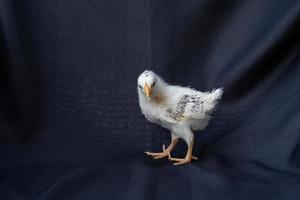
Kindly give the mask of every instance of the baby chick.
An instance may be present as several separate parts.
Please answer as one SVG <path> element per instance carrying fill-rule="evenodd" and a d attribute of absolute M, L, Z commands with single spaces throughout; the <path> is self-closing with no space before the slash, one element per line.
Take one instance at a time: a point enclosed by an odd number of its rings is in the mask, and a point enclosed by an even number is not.
<path fill-rule="evenodd" d="M 163 145 L 163 152 L 156 153 L 150 152 L 144 152 L 155 159 L 167 157 L 177 165 L 188 163 L 199 158 L 192 155 L 192 153 L 194 142 L 194 131 L 202 130 L 207 126 L 211 116 L 210 116 L 215 107 L 222 96 L 223 92 L 222 88 L 217 89 L 210 92 L 201 92 L 188 87 L 182 87 L 168 84 L 160 77 L 152 71 L 146 69 L 138 78 L 138 88 L 139 104 L 142 112 L 146 118 L 151 122 L 156 123 L 171 131 L 171 144 L 165 149 Z M 171 152 L 177 143 L 179 138 L 183 139 L 187 143 L 188 148 L 185 158 L 175 158 L 170 155 Z"/>

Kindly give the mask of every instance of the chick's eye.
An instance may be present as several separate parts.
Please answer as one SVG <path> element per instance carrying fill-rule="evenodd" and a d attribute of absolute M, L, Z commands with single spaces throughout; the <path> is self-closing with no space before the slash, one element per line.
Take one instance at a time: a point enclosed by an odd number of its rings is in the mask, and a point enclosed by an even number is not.
<path fill-rule="evenodd" d="M 155 86 L 155 82 L 153 82 L 152 85 L 153 88 Z"/>
<path fill-rule="evenodd" d="M 140 85 L 138 85 L 141 90 L 142 88 L 142 86 Z"/>

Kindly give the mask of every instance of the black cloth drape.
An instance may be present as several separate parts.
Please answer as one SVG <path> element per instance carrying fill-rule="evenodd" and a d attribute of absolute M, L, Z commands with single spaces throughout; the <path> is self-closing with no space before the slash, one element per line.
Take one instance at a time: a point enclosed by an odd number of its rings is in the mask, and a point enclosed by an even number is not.
<path fill-rule="evenodd" d="M 69 199 L 150 199 L 255 200 L 300 200 L 300 43 L 300 2 L 296 0 L 225 1 L 219 0 L 175 0 L 171 1 L 157 0 L 148 1 L 132 0 L 91 0 L 87 1 L 73 0 L 54 0 L 34 1 L 0 0 L 0 199 Z M 176 167 L 166 160 L 152 161 L 142 153 L 146 150 L 160 151 L 162 144 L 168 144 L 170 137 L 168 131 L 146 121 L 139 110 L 136 88 L 136 77 L 145 69 L 151 69 L 165 78 L 167 82 L 190 86 L 203 91 L 224 86 L 224 96 L 205 131 L 197 132 L 194 152 L 200 159 L 188 165 Z M 175 155 L 184 156 L 185 145 L 182 141 L 175 150 Z"/>

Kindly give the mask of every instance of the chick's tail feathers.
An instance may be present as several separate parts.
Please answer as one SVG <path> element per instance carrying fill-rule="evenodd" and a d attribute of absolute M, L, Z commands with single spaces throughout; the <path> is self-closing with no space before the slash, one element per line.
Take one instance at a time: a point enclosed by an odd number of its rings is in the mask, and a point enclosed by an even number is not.
<path fill-rule="evenodd" d="M 208 105 L 207 106 L 207 110 L 208 112 L 214 109 L 214 108 L 222 97 L 223 93 L 223 88 L 217 88 L 219 89 L 215 89 L 208 93 L 207 94 L 207 98 L 206 100 Z"/>
<path fill-rule="evenodd" d="M 214 90 L 210 93 L 211 99 L 212 104 L 213 102 L 217 103 L 219 99 L 220 100 L 222 98 L 223 92 L 223 88 L 219 88 Z"/>

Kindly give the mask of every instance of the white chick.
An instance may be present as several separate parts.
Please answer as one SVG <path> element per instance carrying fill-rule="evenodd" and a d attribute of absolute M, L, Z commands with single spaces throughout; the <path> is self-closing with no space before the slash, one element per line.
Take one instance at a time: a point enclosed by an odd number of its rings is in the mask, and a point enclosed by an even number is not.
<path fill-rule="evenodd" d="M 151 122 L 156 123 L 171 131 L 171 142 L 167 149 L 163 146 L 163 152 L 156 153 L 150 152 L 144 152 L 148 155 L 153 157 L 153 159 L 159 159 L 168 156 L 170 161 L 175 161 L 174 165 L 189 163 L 194 159 L 199 159 L 192 155 L 194 140 L 194 131 L 203 130 L 208 124 L 212 112 L 220 99 L 221 99 L 223 92 L 222 88 L 217 89 L 210 92 L 200 92 L 188 87 L 181 87 L 167 84 L 165 81 L 152 71 L 146 69 L 138 78 L 138 88 L 139 104 L 142 112 L 146 118 Z M 169 155 L 177 143 L 179 138 L 183 139 L 187 143 L 188 149 L 185 158 L 174 158 Z"/>

